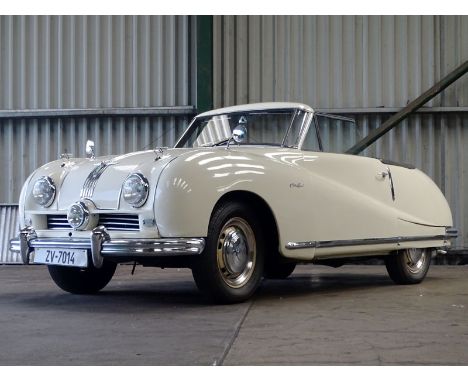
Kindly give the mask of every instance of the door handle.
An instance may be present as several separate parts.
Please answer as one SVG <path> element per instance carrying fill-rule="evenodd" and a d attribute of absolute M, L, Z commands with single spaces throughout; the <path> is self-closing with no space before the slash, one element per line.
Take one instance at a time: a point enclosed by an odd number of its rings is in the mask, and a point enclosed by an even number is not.
<path fill-rule="evenodd" d="M 388 172 L 384 171 L 377 173 L 376 177 L 378 178 L 376 179 L 383 180 L 389 175 Z"/>

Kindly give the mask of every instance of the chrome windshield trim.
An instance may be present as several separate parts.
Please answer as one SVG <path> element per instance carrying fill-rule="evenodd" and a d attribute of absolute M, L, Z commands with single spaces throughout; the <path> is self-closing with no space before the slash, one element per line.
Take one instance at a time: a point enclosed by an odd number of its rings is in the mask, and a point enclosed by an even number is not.
<path fill-rule="evenodd" d="M 436 235 L 434 236 L 416 236 L 400 237 L 378 238 L 359 239 L 349 240 L 314 241 L 298 242 L 288 242 L 285 247 L 286 249 L 295 250 L 293 249 L 316 248 L 326 248 L 350 246 L 371 245 L 396 243 L 418 241 L 423 241 L 446 240 L 451 236 L 447 235 Z"/>
<path fill-rule="evenodd" d="M 308 132 L 310 130 L 314 117 L 314 113 L 309 111 L 308 116 L 300 130 L 298 140 L 297 148 L 302 151 L 302 147 Z M 314 126 L 315 128 L 315 123 Z"/>
<path fill-rule="evenodd" d="M 229 110 L 219 109 L 219 112 L 206 114 L 204 113 L 197 115 L 190 123 L 181 136 L 174 145 L 174 148 L 179 148 L 184 147 L 193 131 L 192 131 L 195 127 L 195 123 L 201 120 L 208 119 L 225 115 L 260 112 L 281 113 L 292 113 L 290 124 L 283 137 L 282 141 L 277 145 L 283 147 L 284 140 L 286 139 L 292 122 L 298 110 L 303 111 L 312 116 L 313 114 L 313 109 L 301 104 L 291 104 L 291 106 L 285 107 L 273 107 L 265 109 L 263 108 L 256 108 L 254 104 L 252 108 L 248 108 L 240 110 Z M 309 118 L 304 124 L 310 125 L 311 118 Z M 299 137 L 302 133 L 302 126 L 299 135 Z"/>

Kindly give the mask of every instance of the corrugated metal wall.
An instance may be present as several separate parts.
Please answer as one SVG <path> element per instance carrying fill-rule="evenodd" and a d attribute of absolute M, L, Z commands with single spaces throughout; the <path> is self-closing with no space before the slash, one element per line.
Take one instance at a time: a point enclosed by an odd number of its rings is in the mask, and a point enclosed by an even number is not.
<path fill-rule="evenodd" d="M 332 109 L 355 117 L 365 132 L 377 126 L 398 108 L 402 107 L 468 57 L 468 16 L 214 16 L 214 107 L 260 101 L 301 101 L 319 109 Z M 195 105 L 196 24 L 192 16 L 0 16 L 0 110 L 80 108 L 108 108 Z M 188 120 L 188 116 L 157 117 L 123 116 L 101 117 L 0 118 L 0 161 L 7 181 L 0 182 L 0 203 L 15 203 L 22 183 L 31 171 L 65 151 L 82 156 L 86 139 L 95 139 L 99 154 L 128 152 L 145 146 L 167 131 L 158 144 L 171 145 Z M 468 248 L 468 196 L 463 192 L 468 158 L 463 147 L 468 147 L 467 123 L 468 79 L 464 77 L 427 105 L 437 109 L 413 116 L 367 150 L 365 154 L 414 163 L 430 175 L 444 191 L 451 205 L 461 235 L 455 245 Z M 11 212 L 10 207 L 1 207 L 2 216 Z M 459 108 L 449 113 L 444 107 Z"/>
<path fill-rule="evenodd" d="M 301 101 L 317 108 L 377 108 L 402 107 L 432 85 L 437 80 L 468 58 L 468 16 L 214 16 L 214 107 L 244 103 L 264 101 Z M 468 106 L 468 78 L 464 77 L 426 106 Z"/>
<path fill-rule="evenodd" d="M 117 117 L 87 116 L 72 118 L 20 118 L 2 118 L 2 110 L 120 108 L 193 105 L 195 101 L 194 87 L 195 67 L 194 47 L 195 43 L 195 18 L 187 16 L 0 16 L 0 161 L 9 181 L 0 183 L 0 203 L 16 203 L 23 180 L 37 167 L 56 158 L 65 150 L 82 157 L 86 139 L 94 139 L 99 154 L 128 152 L 145 146 L 167 131 L 167 133 L 158 144 L 173 145 L 176 136 L 187 123 L 188 116 L 174 117 Z"/>
<path fill-rule="evenodd" d="M 214 106 L 220 107 L 244 103 L 268 101 L 298 101 L 308 104 L 314 108 L 354 117 L 363 130 L 364 135 L 379 125 L 394 112 L 422 93 L 450 71 L 468 59 L 468 16 L 214 16 Z M 414 164 L 431 176 L 444 192 L 452 208 L 456 226 L 461 234 L 454 244 L 458 248 L 468 247 L 468 193 L 465 188 L 468 159 L 465 148 L 468 144 L 468 74 L 426 105 L 432 109 L 412 116 L 366 150 L 365 155 L 381 157 Z"/>
<path fill-rule="evenodd" d="M 196 57 L 194 53 L 196 44 L 196 18 L 188 16 L 0 16 L 0 162 L 3 179 L 0 183 L 0 203 L 17 203 L 21 186 L 29 174 L 40 165 L 57 158 L 63 151 L 79 156 L 84 156 L 84 145 L 87 139 L 95 140 L 97 154 L 118 154 L 156 145 L 171 146 L 187 123 L 193 108 L 187 107 L 184 116 L 179 111 L 171 115 L 171 107 L 194 106 L 196 96 Z M 12 227 L 17 228 L 13 208 L 0 206 L 1 217 L 0 262 L 15 261 L 11 253 L 5 252 L 7 241 L 13 234 Z M 168 116 L 134 116 L 133 108 L 169 107 Z M 96 108 L 97 114 L 69 117 L 57 116 L 55 111 L 61 109 L 85 109 Z M 37 114 L 37 109 L 47 109 L 38 117 L 24 117 L 25 109 Z M 105 112 L 119 110 L 111 115 L 97 115 Z M 17 110 L 17 115 L 10 115 Z"/>
<path fill-rule="evenodd" d="M 11 205 L 0 205 L 0 264 L 5 263 L 16 263 L 21 261 L 19 254 L 13 253 L 9 251 L 8 247 L 9 241 L 12 237 L 17 236 L 18 232 L 18 210 L 17 206 Z"/>
<path fill-rule="evenodd" d="M 7 203 L 17 203 L 22 185 L 31 172 L 41 165 L 57 158 L 60 154 L 66 152 L 81 157 L 85 156 L 85 145 L 87 138 L 95 141 L 97 155 L 120 154 L 145 148 L 150 149 L 157 146 L 172 146 L 177 138 L 187 125 L 189 121 L 188 117 L 122 117 L 69 118 L 13 119 L 0 120 L 0 162 L 2 166 L 3 178 L 0 189 L 0 202 Z"/>
<path fill-rule="evenodd" d="M 191 30 L 194 19 L 187 16 L 0 16 L 0 23 L 0 109 L 26 109 L 167 106 L 194 104 L 191 86 Z"/>

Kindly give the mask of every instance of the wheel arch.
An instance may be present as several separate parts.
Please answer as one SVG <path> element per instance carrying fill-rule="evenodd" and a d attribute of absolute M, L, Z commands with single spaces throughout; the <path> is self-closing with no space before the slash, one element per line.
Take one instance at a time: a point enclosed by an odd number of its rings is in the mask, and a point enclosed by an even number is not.
<path fill-rule="evenodd" d="M 273 251 L 279 251 L 279 235 L 280 235 L 276 218 L 271 207 L 262 197 L 255 193 L 250 191 L 237 190 L 231 191 L 222 195 L 215 204 L 211 212 L 210 221 L 215 211 L 223 204 L 236 201 L 246 204 L 258 213 L 261 220 L 261 225 L 265 233 L 264 237 L 269 239 L 266 241 L 267 249 L 267 253 Z"/>

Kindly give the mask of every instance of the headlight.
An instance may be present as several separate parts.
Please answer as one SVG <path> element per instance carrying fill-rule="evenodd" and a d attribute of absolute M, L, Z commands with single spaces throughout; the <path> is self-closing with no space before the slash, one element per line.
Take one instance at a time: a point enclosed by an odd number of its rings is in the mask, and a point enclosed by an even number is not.
<path fill-rule="evenodd" d="M 94 228 L 97 226 L 99 219 L 99 215 L 95 213 L 96 208 L 93 202 L 87 199 L 85 199 L 80 201 L 76 202 L 69 207 L 67 214 L 67 218 L 68 222 L 73 229 L 78 230 L 89 230 Z"/>
<path fill-rule="evenodd" d="M 89 211 L 85 203 L 81 202 L 76 202 L 75 204 L 71 205 L 68 211 L 67 215 L 67 219 L 72 228 L 77 229 L 83 228 L 87 225 L 89 218 Z"/>
<path fill-rule="evenodd" d="M 52 203 L 54 199 L 56 191 L 56 188 L 51 178 L 46 176 L 43 176 L 35 182 L 34 187 L 33 185 L 32 195 L 36 203 L 40 205 L 45 207 L 49 207 Z"/>
<path fill-rule="evenodd" d="M 134 207 L 141 207 L 145 203 L 148 196 L 149 186 L 148 182 L 144 176 L 140 174 L 136 173 L 127 177 L 123 184 L 122 189 L 123 197 L 125 201 Z"/>

